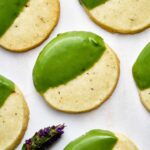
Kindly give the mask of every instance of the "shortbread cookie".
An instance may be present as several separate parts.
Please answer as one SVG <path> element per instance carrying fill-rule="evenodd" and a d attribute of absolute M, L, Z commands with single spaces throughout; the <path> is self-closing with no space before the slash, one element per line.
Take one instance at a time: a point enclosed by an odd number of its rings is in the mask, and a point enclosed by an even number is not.
<path fill-rule="evenodd" d="M 28 107 L 21 92 L 20 91 L 14 84 L 14 83 L 2 76 L 0 76 L 0 150 L 14 150 L 18 145 L 21 141 L 22 137 L 23 137 L 25 132 L 27 128 L 29 117 L 29 112 Z"/>
<path fill-rule="evenodd" d="M 150 43 L 148 43 L 139 56 L 135 63 L 133 67 L 133 75 L 136 83 L 139 90 L 140 97 L 142 102 L 149 112 L 150 110 Z"/>
<path fill-rule="evenodd" d="M 83 135 L 75 140 L 69 143 L 64 149 L 65 150 L 138 150 L 134 143 L 125 136 L 121 134 L 115 133 L 109 131 L 96 129 L 88 132 L 84 135 Z"/>
<path fill-rule="evenodd" d="M 105 29 L 111 32 L 115 32 L 127 34 L 130 33 L 136 33 L 141 31 L 149 27 L 150 27 L 150 0 L 80 0 L 80 2 L 85 9 L 85 10 L 92 20 L 99 25 Z"/>
<path fill-rule="evenodd" d="M 25 0 L 23 8 L 20 8 L 20 1 L 21 0 L 14 0 L 8 5 L 10 10 L 5 12 L 5 10 L 7 9 L 7 5 L 1 10 L 0 11 L 4 12 L 4 16 L 8 16 L 5 18 L 0 15 L 0 20 L 6 20 L 2 22 L 1 21 L 0 29 L 2 26 L 3 30 L 0 33 L 0 46 L 1 46 L 9 50 L 19 52 L 25 51 L 33 48 L 37 46 L 43 42 L 49 35 L 52 31 L 53 29 L 56 25 L 58 21 L 60 12 L 59 0 Z M 15 8 L 19 8 L 20 12 L 15 18 L 12 14 L 16 14 Z M 7 2 L 3 0 L 0 4 L 4 2 L 5 3 Z M 18 5 L 14 7 L 12 6 L 15 5 L 18 3 Z M 6 24 L 7 22 L 7 27 L 2 24 Z M 11 18 L 11 22 L 9 19 L 6 18 Z M 14 1 L 15 3 L 12 2 Z"/>
<path fill-rule="evenodd" d="M 94 33 L 86 32 L 80 31 L 82 32 L 69 32 L 60 34 L 47 45 L 41 53 L 38 58 L 34 67 L 33 74 L 33 78 L 35 86 L 37 90 L 51 106 L 58 110 L 66 112 L 77 113 L 82 112 L 89 111 L 101 105 L 104 101 L 108 99 L 113 92 L 117 84 L 119 77 L 119 61 L 117 57 L 113 51 L 104 43 L 103 39 Z"/>

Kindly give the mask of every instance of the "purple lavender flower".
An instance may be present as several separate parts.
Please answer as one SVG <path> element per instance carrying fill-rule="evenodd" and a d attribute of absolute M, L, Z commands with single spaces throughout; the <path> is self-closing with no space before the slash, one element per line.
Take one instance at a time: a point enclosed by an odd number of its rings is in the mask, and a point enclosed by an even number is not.
<path fill-rule="evenodd" d="M 63 125 L 58 125 L 56 126 L 48 127 L 40 130 L 37 132 L 35 134 L 31 139 L 26 140 L 25 144 L 23 145 L 22 150 L 46 150 L 44 149 L 50 146 L 59 139 L 64 132 L 63 129 L 64 131 L 65 126 Z"/>
<path fill-rule="evenodd" d="M 31 143 L 31 139 L 27 139 L 29 140 L 25 140 L 27 141 L 24 143 L 29 144 Z"/>
<path fill-rule="evenodd" d="M 42 136 L 47 136 L 48 135 L 50 131 L 50 127 L 46 127 L 48 128 L 44 128 L 42 131 L 42 128 L 39 132 L 39 134 L 42 138 Z"/>

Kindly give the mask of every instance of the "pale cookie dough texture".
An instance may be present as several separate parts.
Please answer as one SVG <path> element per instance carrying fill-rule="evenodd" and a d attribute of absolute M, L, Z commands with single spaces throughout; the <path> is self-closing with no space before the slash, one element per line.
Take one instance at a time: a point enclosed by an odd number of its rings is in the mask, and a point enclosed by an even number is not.
<path fill-rule="evenodd" d="M 150 88 L 143 90 L 139 90 L 139 93 L 141 101 L 147 110 L 150 112 Z"/>
<path fill-rule="evenodd" d="M 54 88 L 50 88 L 43 94 L 44 98 L 48 103 L 50 105 L 56 109 L 61 111 L 73 113 L 77 113 L 89 111 L 98 107 L 99 106 L 110 97 L 114 90 L 117 84 L 119 78 L 120 70 L 119 61 L 117 57 L 111 49 L 107 46 L 107 47 L 104 53 L 101 58 L 97 61 L 95 65 L 84 73 L 75 78 L 64 85 L 60 85 L 60 86 Z"/>
<path fill-rule="evenodd" d="M 11 26 L 6 32 L 0 39 L 0 46 L 12 51 L 20 52 L 29 50 L 39 45 L 46 39 L 47 39 L 50 34 L 56 25 L 59 19 L 60 11 L 60 7 L 59 0 L 29 0 L 29 1 L 26 6 L 20 14 L 15 20 L 13 24 Z"/>
<path fill-rule="evenodd" d="M 21 92 L 16 88 L 15 92 L 10 95 L 7 99 L 3 105 L 0 109 L 0 150 L 14 150 L 18 145 L 21 141 L 27 128 L 29 117 L 29 112 L 28 107 Z"/>
<path fill-rule="evenodd" d="M 107 0 L 105 3 L 98 6 L 92 9 L 87 9 L 89 8 L 84 7 L 86 11 L 92 20 L 105 29 L 111 32 L 116 32 L 125 34 L 136 33 L 141 31 L 149 27 L 150 27 L 150 0 Z"/>
<path fill-rule="evenodd" d="M 117 134 L 119 133 L 115 134 L 118 139 L 117 143 L 116 144 L 113 149 L 114 150 L 138 150 L 138 149 L 134 143 L 128 138 L 122 134 Z"/>

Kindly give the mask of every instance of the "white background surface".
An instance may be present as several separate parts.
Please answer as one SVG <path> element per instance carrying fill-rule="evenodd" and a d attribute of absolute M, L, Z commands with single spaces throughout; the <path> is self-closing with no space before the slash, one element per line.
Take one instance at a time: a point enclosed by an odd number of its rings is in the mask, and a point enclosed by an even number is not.
<path fill-rule="evenodd" d="M 145 109 L 141 103 L 138 94 L 137 89 L 133 80 L 131 70 L 133 64 L 137 57 L 139 53 L 148 42 L 150 38 L 150 29 L 146 30 L 143 32 L 133 35 L 125 35 L 113 34 L 106 31 L 102 29 L 96 25 L 89 19 L 77 0 L 61 0 L 61 15 L 60 20 L 56 28 L 47 41 L 37 48 L 27 52 L 19 54 L 6 51 L 0 48 L 0 74 L 4 75 L 16 83 L 20 88 L 24 94 L 30 109 L 30 119 L 28 129 L 23 140 L 21 144 L 17 150 L 20 150 L 22 145 L 25 140 L 29 138 L 37 131 L 41 128 L 46 127 L 50 125 L 64 123 L 67 125 L 64 136 L 62 138 L 56 145 L 51 148 L 54 150 L 63 150 L 64 146 L 69 142 L 87 131 L 97 128 L 106 129 L 110 130 L 124 133 L 128 136 L 136 143 L 140 150 L 150 150 L 150 115 Z M 82 30 L 91 31 L 103 37 L 106 43 L 108 43 L 110 47 L 112 47 L 117 54 L 120 59 L 121 65 L 121 73 L 119 82 L 117 87 L 111 98 L 100 107 L 92 112 L 75 115 L 62 113 L 54 110 L 48 106 L 45 102 L 35 90 L 32 80 L 32 70 L 36 59 L 39 53 L 46 44 L 54 37 L 61 32 L 70 31 L 73 30 Z"/>

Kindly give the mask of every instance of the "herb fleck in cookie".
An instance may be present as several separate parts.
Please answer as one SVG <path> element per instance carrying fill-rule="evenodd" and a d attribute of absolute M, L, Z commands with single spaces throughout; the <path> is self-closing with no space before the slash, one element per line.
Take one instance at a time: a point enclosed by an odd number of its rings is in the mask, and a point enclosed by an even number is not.
<path fill-rule="evenodd" d="M 12 1 L 1 0 L 0 3 L 0 46 L 5 48 L 9 50 L 19 52 L 26 51 L 35 47 L 42 43 L 49 35 L 58 22 L 60 10 L 59 5 L 59 0 L 10 0 Z"/>
<path fill-rule="evenodd" d="M 112 32 L 125 33 L 123 34 L 134 33 L 139 32 L 149 27 L 150 27 L 150 1 L 148 0 L 80 0 L 80 4 L 81 3 L 85 10 L 92 20 L 105 29 Z"/>
<path fill-rule="evenodd" d="M 95 34 L 90 32 L 85 32 L 81 31 L 79 32 L 69 32 L 60 34 L 48 44 L 40 54 L 38 58 L 34 67 L 33 74 L 33 79 L 35 87 L 37 90 L 52 107 L 61 111 L 75 113 L 89 111 L 101 105 L 104 101 L 108 99 L 113 92 L 117 84 L 119 77 L 119 61 L 117 57 L 113 51 L 105 44 L 102 38 Z"/>
<path fill-rule="evenodd" d="M 15 149 L 20 142 L 27 128 L 29 117 L 29 112 L 28 107 L 21 92 L 20 91 L 16 86 L 14 83 L 2 76 L 0 76 L 0 150 L 10 150 Z"/>

